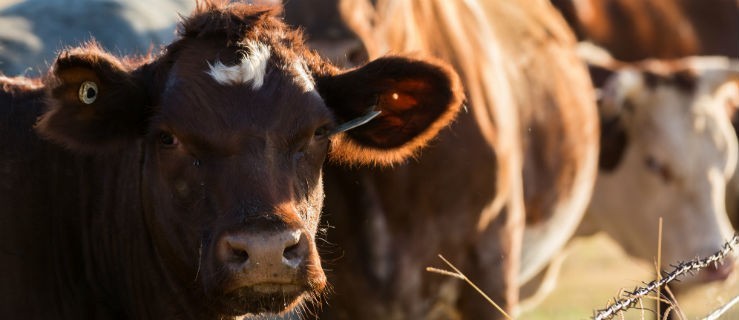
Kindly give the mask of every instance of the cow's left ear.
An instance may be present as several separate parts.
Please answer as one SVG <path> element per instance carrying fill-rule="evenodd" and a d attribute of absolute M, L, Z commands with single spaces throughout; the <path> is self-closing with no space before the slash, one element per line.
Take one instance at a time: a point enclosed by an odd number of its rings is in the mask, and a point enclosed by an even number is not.
<path fill-rule="evenodd" d="M 728 117 L 731 121 L 731 122 L 739 137 L 739 72 L 732 72 L 729 77 L 725 82 L 718 86 L 715 93 L 719 100 L 719 101 L 723 103 Z"/>
<path fill-rule="evenodd" d="M 416 60 L 400 57 L 384 57 L 375 60 L 362 67 L 340 74 L 315 77 L 317 89 L 329 108 L 331 108 L 340 124 L 363 118 L 370 112 L 379 111 L 379 115 L 367 123 L 347 131 L 336 134 L 332 139 L 330 159 L 345 163 L 376 164 L 390 164 L 398 162 L 410 156 L 431 139 L 444 127 L 451 122 L 462 104 L 463 92 L 458 76 L 448 65 L 435 60 Z"/>
<path fill-rule="evenodd" d="M 624 112 L 633 112 L 633 108 L 624 108 L 621 102 L 616 102 L 618 83 L 616 76 L 610 76 L 601 87 L 597 103 L 601 130 L 600 135 L 599 166 L 599 170 L 609 173 L 615 171 L 620 165 L 629 142 L 629 137 L 627 133 L 627 129 L 624 124 Z"/>
<path fill-rule="evenodd" d="M 137 79 L 128 64 L 105 52 L 94 45 L 63 51 L 56 60 L 46 81 L 47 93 L 47 110 L 39 119 L 35 128 L 40 135 L 69 149 L 87 154 L 117 150 L 127 143 L 133 141 L 145 131 L 150 103 L 145 89 Z"/>

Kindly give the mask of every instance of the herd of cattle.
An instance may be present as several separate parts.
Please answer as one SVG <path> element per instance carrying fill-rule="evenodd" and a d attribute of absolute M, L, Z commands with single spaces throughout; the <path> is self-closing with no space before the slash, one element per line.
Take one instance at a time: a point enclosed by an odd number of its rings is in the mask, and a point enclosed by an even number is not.
<path fill-rule="evenodd" d="M 0 7 L 0 319 L 222 319 L 242 316 L 298 318 L 306 315 L 327 319 L 495 319 L 504 317 L 460 281 L 424 271 L 427 266 L 440 266 L 437 255 L 442 253 L 507 311 L 516 314 L 522 301 L 547 293 L 559 254 L 573 237 L 606 232 L 631 255 L 651 263 L 657 255 L 658 220 L 663 217 L 662 261 L 673 263 L 716 252 L 739 224 L 738 134 L 739 112 L 739 4 L 734 0 L 551 0 L 423 0 L 325 0 L 245 3 L 213 0 L 91 1 L 29 0 Z M 736 259 L 729 259 L 677 284 L 680 291 L 699 283 L 725 280 L 732 274 Z"/>

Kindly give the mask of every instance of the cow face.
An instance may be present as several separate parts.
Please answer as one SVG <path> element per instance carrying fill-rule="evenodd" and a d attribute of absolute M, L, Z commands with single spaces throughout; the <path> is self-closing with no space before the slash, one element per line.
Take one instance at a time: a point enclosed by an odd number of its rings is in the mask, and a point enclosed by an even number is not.
<path fill-rule="evenodd" d="M 603 135 L 612 139 L 603 139 L 603 149 L 612 151 L 606 160 L 601 153 L 601 163 L 609 164 L 599 173 L 590 212 L 602 223 L 598 226 L 605 230 L 625 247 L 628 252 L 651 262 L 657 255 L 657 233 L 659 216 L 664 219 L 662 250 L 662 262 L 675 263 L 714 253 L 733 235 L 724 204 L 726 183 L 734 171 L 737 157 L 737 141 L 726 113 L 726 104 L 736 100 L 736 80 L 731 80 L 728 61 L 721 59 L 685 59 L 661 74 L 649 69 L 626 69 L 615 74 L 604 89 L 601 114 L 604 120 Z M 731 272 L 732 259 L 728 263 L 703 273 L 695 281 L 707 281 L 725 278 Z M 686 280 L 680 285 L 689 285 L 691 280 Z M 622 150 L 619 155 L 612 150 Z"/>
<path fill-rule="evenodd" d="M 326 159 L 349 164 L 375 163 L 388 164 L 406 159 L 450 121 L 462 102 L 458 79 L 448 67 L 432 62 L 395 57 L 378 59 L 358 69 L 342 73 L 303 47 L 299 34 L 286 28 L 270 11 L 238 4 L 225 6 L 207 5 L 182 23 L 179 40 L 168 47 L 162 56 L 145 64 L 131 66 L 92 47 L 61 54 L 53 69 L 50 108 L 37 125 L 38 131 L 47 138 L 80 153 L 141 152 L 141 169 L 130 174 L 140 175 L 145 219 L 155 246 L 168 267 L 189 287 L 195 279 L 211 310 L 220 315 L 283 311 L 322 291 L 326 282 L 314 242 L 323 198 L 321 167 Z"/>

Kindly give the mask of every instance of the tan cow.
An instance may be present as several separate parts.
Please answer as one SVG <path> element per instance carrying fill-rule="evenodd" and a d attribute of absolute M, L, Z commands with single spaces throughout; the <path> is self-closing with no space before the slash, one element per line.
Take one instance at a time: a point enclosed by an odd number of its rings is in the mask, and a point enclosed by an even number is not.
<path fill-rule="evenodd" d="M 426 266 L 442 266 L 436 254 L 444 254 L 508 311 L 516 309 L 519 277 L 536 273 L 575 231 L 587 205 L 596 174 L 598 132 L 595 99 L 582 63 L 574 53 L 575 39 L 555 10 L 544 1 L 415 1 L 391 0 L 374 2 L 346 0 L 340 7 L 372 58 L 387 52 L 414 52 L 421 56 L 430 54 L 450 62 L 461 75 L 468 97 L 467 110 L 415 160 L 390 168 L 326 168 L 326 222 L 333 227 L 327 233 L 329 242 L 335 244 L 328 275 L 335 291 L 320 318 L 325 319 L 445 319 L 460 316 L 466 319 L 494 319 L 502 316 L 473 291 L 457 280 L 424 271 Z M 343 33 L 329 31 L 327 26 L 310 21 L 324 21 L 329 25 L 332 20 L 321 16 L 308 19 L 310 8 L 299 11 L 300 15 L 291 15 L 289 2 L 286 17 L 303 17 L 311 43 Z M 520 252 L 522 243 L 529 249 Z"/>
<path fill-rule="evenodd" d="M 550 1 L 559 9 L 580 40 L 588 40 L 604 47 L 618 59 L 624 61 L 637 61 L 650 58 L 671 59 L 697 55 L 720 55 L 739 58 L 739 3 L 735 0 L 554 0 Z"/>

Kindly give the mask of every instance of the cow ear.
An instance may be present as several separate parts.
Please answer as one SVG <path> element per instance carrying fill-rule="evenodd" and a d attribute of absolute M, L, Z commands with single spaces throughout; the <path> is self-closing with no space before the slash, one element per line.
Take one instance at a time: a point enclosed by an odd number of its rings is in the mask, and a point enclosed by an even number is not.
<path fill-rule="evenodd" d="M 588 72 L 594 89 L 596 90 L 598 102 L 599 104 L 604 94 L 603 90 L 608 80 L 612 77 L 615 72 L 613 69 L 607 67 L 591 64 L 587 64 Z"/>
<path fill-rule="evenodd" d="M 739 72 L 731 74 L 734 78 L 729 78 L 727 82 L 722 83 L 716 90 L 716 95 L 724 104 L 727 115 L 739 137 Z"/>
<path fill-rule="evenodd" d="M 601 88 L 598 98 L 597 104 L 601 128 L 600 138 L 599 169 L 605 172 L 612 172 L 618 167 L 623 157 L 628 141 L 628 136 L 623 121 L 623 112 L 629 110 L 624 110 L 623 106 L 617 104 L 615 100 L 616 91 L 613 84 L 616 80 L 611 77 Z"/>
<path fill-rule="evenodd" d="M 599 169 L 606 172 L 614 171 L 620 163 L 626 147 L 628 143 L 628 137 L 620 117 L 605 117 L 601 116 L 600 118 L 601 128 L 599 162 Z"/>
<path fill-rule="evenodd" d="M 357 127 L 349 126 L 350 130 L 336 134 L 332 139 L 330 156 L 332 160 L 347 163 L 370 164 L 390 164 L 398 162 L 410 156 L 431 139 L 445 126 L 451 122 L 461 106 L 463 95 L 459 79 L 456 73 L 444 63 L 434 60 L 415 60 L 399 57 L 384 57 L 375 60 L 359 68 L 340 74 L 316 77 L 317 89 L 329 108 L 333 111 L 339 124 L 350 122 L 356 124 L 357 119 L 369 119 L 374 115 L 378 115 L 367 123 Z"/>
<path fill-rule="evenodd" d="M 145 131 L 149 103 L 146 92 L 129 68 L 127 64 L 92 45 L 85 48 L 72 49 L 61 53 L 56 60 L 46 81 L 47 93 L 47 109 L 36 124 L 36 130 L 41 136 L 75 151 L 86 153 L 102 152 L 116 150 L 134 140 Z"/>

